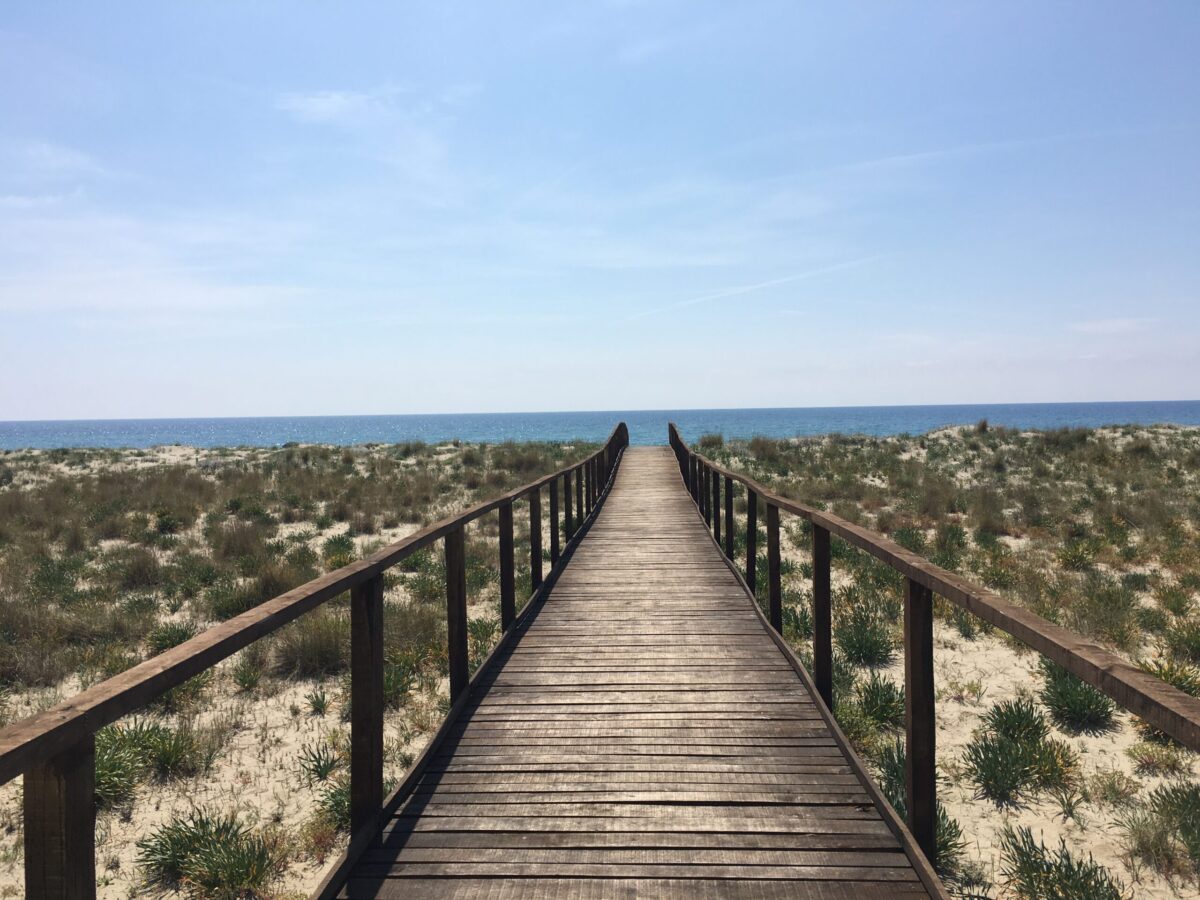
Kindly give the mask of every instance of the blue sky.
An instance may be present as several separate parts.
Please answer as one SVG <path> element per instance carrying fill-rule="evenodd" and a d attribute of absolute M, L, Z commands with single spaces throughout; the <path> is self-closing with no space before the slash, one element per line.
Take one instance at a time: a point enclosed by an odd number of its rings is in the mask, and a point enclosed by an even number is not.
<path fill-rule="evenodd" d="M 0 8 L 0 419 L 1167 399 L 1200 398 L 1200 3 L 716 3 L 628 1 L 600 3 L 11 3 Z"/>

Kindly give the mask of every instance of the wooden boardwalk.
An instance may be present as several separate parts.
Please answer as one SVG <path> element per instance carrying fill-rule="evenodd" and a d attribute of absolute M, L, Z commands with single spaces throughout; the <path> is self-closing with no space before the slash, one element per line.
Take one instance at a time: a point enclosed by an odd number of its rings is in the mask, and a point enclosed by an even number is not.
<path fill-rule="evenodd" d="M 509 648 L 495 659 L 410 794 L 384 829 L 382 845 L 363 854 L 341 891 L 345 897 L 749 897 L 896 898 L 928 895 L 916 871 L 837 743 L 804 683 L 772 639 L 738 578 L 730 571 L 681 482 L 677 461 L 666 447 L 628 449 L 600 512 L 541 606 L 523 620 Z"/>

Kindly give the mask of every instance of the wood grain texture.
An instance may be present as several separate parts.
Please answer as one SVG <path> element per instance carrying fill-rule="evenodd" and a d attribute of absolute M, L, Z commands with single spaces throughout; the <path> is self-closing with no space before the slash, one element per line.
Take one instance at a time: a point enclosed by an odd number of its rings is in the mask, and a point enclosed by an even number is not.
<path fill-rule="evenodd" d="M 515 627 L 512 641 L 479 676 L 457 717 L 383 832 L 382 842 L 359 858 L 340 896 L 521 897 L 929 897 L 909 859 L 852 769 L 807 689 L 775 644 L 690 497 L 678 460 L 665 448 L 627 449 L 604 503 L 539 606 Z"/>
<path fill-rule="evenodd" d="M 355 587 L 351 592 L 351 775 L 350 820 L 352 835 L 376 826 L 383 799 L 383 748 L 384 670 L 383 577 L 379 576 Z"/>

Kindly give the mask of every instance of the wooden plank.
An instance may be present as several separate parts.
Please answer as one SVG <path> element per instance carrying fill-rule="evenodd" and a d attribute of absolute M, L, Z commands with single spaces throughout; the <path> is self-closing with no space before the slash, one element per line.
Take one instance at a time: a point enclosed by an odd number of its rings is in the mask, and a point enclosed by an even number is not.
<path fill-rule="evenodd" d="M 781 581 L 780 544 L 779 530 L 780 526 L 778 506 L 768 503 L 766 520 L 768 551 L 769 622 L 776 632 L 782 633 L 782 604 Z"/>
<path fill-rule="evenodd" d="M 552 567 L 557 567 L 561 554 L 559 516 L 559 484 L 557 478 L 549 483 L 550 545 L 551 563 Z"/>
<path fill-rule="evenodd" d="M 90 734 L 78 744 L 26 772 L 23 789 L 23 813 L 25 860 L 25 892 L 28 897 L 61 900 L 96 897 L 95 866 L 94 739 Z"/>
<path fill-rule="evenodd" d="M 813 676 L 819 694 L 828 708 L 833 708 L 832 685 L 832 636 L 831 551 L 829 531 L 814 524 L 812 549 L 813 585 Z"/>
<path fill-rule="evenodd" d="M 347 893 L 376 897 L 417 886 L 418 893 L 554 896 L 583 896 L 639 893 L 643 884 L 669 885 L 665 895 L 758 896 L 872 897 L 882 885 L 891 897 L 925 894 L 919 875 L 898 838 L 795 670 L 781 655 L 729 564 L 731 490 L 720 500 L 721 479 L 711 468 L 701 497 L 726 545 L 714 544 L 685 489 L 688 457 L 650 448 L 626 453 L 609 494 L 549 591 L 477 686 L 384 831 L 382 848 L 365 854 L 347 885 Z M 598 490 L 609 468 L 599 457 L 591 464 L 592 486 Z"/>
<path fill-rule="evenodd" d="M 511 502 L 500 507 L 499 514 L 499 576 L 501 623 L 502 630 L 507 631 L 511 626 L 516 616 L 515 595 L 514 531 L 513 510 Z"/>
<path fill-rule="evenodd" d="M 929 589 L 910 579 L 906 579 L 904 627 L 906 725 L 906 798 L 909 829 L 928 858 L 934 859 L 936 847 L 936 727 L 933 655 L 933 613 L 932 594 Z"/>
<path fill-rule="evenodd" d="M 542 526 L 541 517 L 541 499 L 540 490 L 534 490 L 528 496 L 530 539 L 530 561 L 531 583 L 534 590 L 541 586 L 543 579 Z"/>
<path fill-rule="evenodd" d="M 711 499 L 710 503 L 712 511 L 712 516 L 711 516 L 714 538 L 719 546 L 721 542 L 722 521 L 721 514 L 721 478 L 714 473 L 711 482 Z"/>
<path fill-rule="evenodd" d="M 383 802 L 384 689 L 383 678 L 384 665 L 383 580 L 381 576 L 356 586 L 351 592 L 351 744 L 350 823 L 352 835 L 376 829 Z"/>
<path fill-rule="evenodd" d="M 755 594 L 757 590 L 757 526 L 758 498 L 756 493 L 748 488 L 747 493 L 746 561 L 745 566 L 746 581 L 751 593 Z"/>
<path fill-rule="evenodd" d="M 464 533 L 461 527 L 446 535 L 444 552 L 445 556 L 447 611 L 447 634 L 450 690 L 451 702 L 457 700 L 469 683 L 469 662 Z"/>
<path fill-rule="evenodd" d="M 730 561 L 734 556 L 734 491 L 732 478 L 726 476 L 724 481 L 725 523 L 724 531 L 725 537 L 725 555 Z"/>

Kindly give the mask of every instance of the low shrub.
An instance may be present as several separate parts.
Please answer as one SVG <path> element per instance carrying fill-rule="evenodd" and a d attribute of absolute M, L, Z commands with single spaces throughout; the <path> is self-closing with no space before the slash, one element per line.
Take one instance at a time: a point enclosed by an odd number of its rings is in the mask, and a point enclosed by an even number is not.
<path fill-rule="evenodd" d="M 1085 860 L 1070 854 L 1063 839 L 1056 850 L 1050 850 L 1039 840 L 1035 840 L 1029 828 L 1008 826 L 1001 836 L 1001 872 L 1007 886 L 1021 900 L 1127 900 L 1128 895 L 1123 884 L 1090 856 Z"/>
<path fill-rule="evenodd" d="M 287 868 L 287 855 L 282 843 L 265 833 L 256 831 L 241 821 L 235 813 L 223 814 L 197 810 L 182 818 L 175 818 L 138 842 L 138 863 L 148 884 L 167 889 L 183 889 L 190 894 L 203 897 L 247 898 L 262 897 Z"/>
<path fill-rule="evenodd" d="M 980 795 L 1002 806 L 1016 805 L 1024 793 L 1049 788 L 1061 788 L 1070 784 L 1078 768 L 1078 757 L 1068 745 L 1049 737 L 1049 727 L 1042 713 L 1027 699 L 1019 698 L 994 704 L 983 717 L 981 730 L 966 748 L 964 762 L 968 776 L 975 784 Z"/>
<path fill-rule="evenodd" d="M 1049 660 L 1043 659 L 1040 664 L 1043 684 L 1039 697 L 1058 726 L 1074 733 L 1098 733 L 1112 728 L 1116 705 L 1109 697 Z"/>
<path fill-rule="evenodd" d="M 174 647 L 196 636 L 198 628 L 194 622 L 186 621 L 171 621 L 163 622 L 147 635 L 146 641 L 148 652 L 152 655 L 156 655 Z"/>
<path fill-rule="evenodd" d="M 1165 644 L 1172 655 L 1177 658 L 1192 664 L 1200 664 L 1200 618 L 1192 617 L 1184 619 L 1178 619 L 1166 627 L 1164 635 Z"/>
<path fill-rule="evenodd" d="M 890 625 L 877 606 L 861 602 L 853 605 L 834 616 L 834 640 L 838 648 L 848 661 L 858 665 L 874 667 L 883 666 L 891 662 L 895 652 L 895 639 Z"/>
<path fill-rule="evenodd" d="M 903 727 L 905 718 L 905 700 L 903 687 L 873 670 L 865 679 L 857 684 L 855 690 L 858 703 L 865 715 L 881 726 L 896 728 Z"/>
<path fill-rule="evenodd" d="M 278 675 L 294 678 L 312 678 L 341 673 L 348 664 L 349 621 L 343 616 L 325 607 L 307 614 L 282 630 L 274 643 L 274 668 Z"/>

